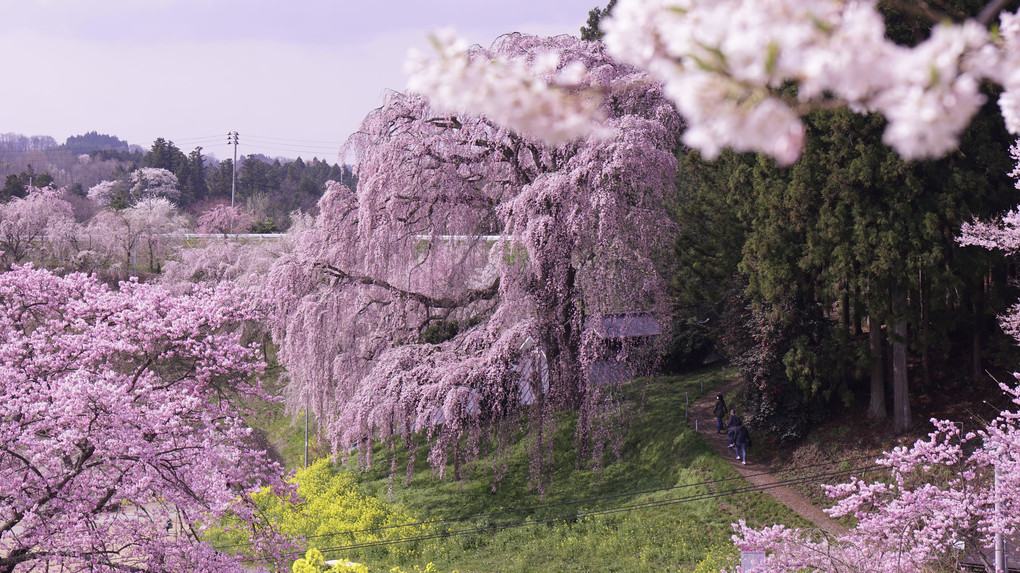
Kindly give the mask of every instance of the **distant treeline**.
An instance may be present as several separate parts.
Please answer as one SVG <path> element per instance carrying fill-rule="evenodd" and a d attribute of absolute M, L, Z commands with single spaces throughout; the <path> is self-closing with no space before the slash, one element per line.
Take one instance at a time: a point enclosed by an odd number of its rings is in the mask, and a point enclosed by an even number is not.
<path fill-rule="evenodd" d="M 14 196 L 23 196 L 29 185 L 53 185 L 72 188 L 76 193 L 84 194 L 100 181 L 121 179 L 140 167 L 162 168 L 172 172 L 178 179 L 181 192 L 180 208 L 197 213 L 213 202 L 234 200 L 271 219 L 276 230 L 289 226 L 289 214 L 296 210 L 313 211 L 327 180 L 342 181 L 353 188 L 355 181 L 351 168 L 316 158 L 306 161 L 299 157 L 293 161 L 252 154 L 238 159 L 235 183 L 233 161 L 228 159 L 221 161 L 205 155 L 199 146 L 186 154 L 171 141 L 158 137 L 147 152 L 116 137 L 93 131 L 85 134 L 69 137 L 63 145 L 48 136 L 26 136 L 18 134 L 0 134 L 0 175 L 5 183 L 0 193 L 0 202 Z"/>

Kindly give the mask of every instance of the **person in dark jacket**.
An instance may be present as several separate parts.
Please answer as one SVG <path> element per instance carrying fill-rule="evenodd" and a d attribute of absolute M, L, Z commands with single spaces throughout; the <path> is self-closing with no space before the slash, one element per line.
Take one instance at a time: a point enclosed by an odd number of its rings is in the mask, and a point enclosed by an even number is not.
<path fill-rule="evenodd" d="M 730 410 L 730 416 L 727 428 L 727 432 L 729 447 L 734 447 L 735 439 L 735 432 L 736 428 L 742 426 L 742 420 L 735 414 L 735 410 Z"/>
<path fill-rule="evenodd" d="M 728 411 L 723 395 L 719 394 L 716 400 L 713 412 L 717 422 L 717 433 L 722 433 L 723 429 L 723 421 Z"/>
<path fill-rule="evenodd" d="M 746 465 L 746 448 L 751 445 L 751 439 L 748 430 L 741 423 L 734 431 L 734 442 L 736 455 L 737 459 L 742 461 L 742 463 Z"/>

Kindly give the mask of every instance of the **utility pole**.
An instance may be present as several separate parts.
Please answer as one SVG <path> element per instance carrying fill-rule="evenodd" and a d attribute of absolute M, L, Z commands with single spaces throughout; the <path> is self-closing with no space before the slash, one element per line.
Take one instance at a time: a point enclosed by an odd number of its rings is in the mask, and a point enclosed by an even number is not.
<path fill-rule="evenodd" d="M 232 168 L 231 207 L 234 208 L 235 198 L 236 182 L 237 158 L 238 132 L 232 131 L 228 133 L 228 144 L 232 144 L 234 147 L 234 152 Z"/>

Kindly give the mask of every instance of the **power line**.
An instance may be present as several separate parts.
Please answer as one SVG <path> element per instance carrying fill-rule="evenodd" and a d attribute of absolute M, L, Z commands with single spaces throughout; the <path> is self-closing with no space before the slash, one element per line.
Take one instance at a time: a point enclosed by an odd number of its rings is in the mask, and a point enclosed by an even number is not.
<path fill-rule="evenodd" d="M 837 461 L 823 462 L 781 470 L 777 472 L 762 472 L 688 484 L 657 488 L 543 504 L 449 518 L 444 518 L 340 532 L 323 534 L 305 537 L 305 539 L 318 539 L 360 533 L 366 533 L 401 528 L 463 521 L 538 510 L 597 502 L 625 497 L 639 496 L 701 486 L 714 486 L 734 481 L 766 475 L 788 473 L 864 459 L 875 459 L 874 455 L 862 455 Z M 864 466 L 798 478 L 783 480 L 761 487 L 767 489 L 791 483 L 797 483 L 849 473 L 865 468 L 873 468 L 881 466 L 873 465 Z M 217 547 L 216 549 L 230 549 L 249 545 L 247 542 Z M 752 488 L 759 486 L 748 486 Z"/>
<path fill-rule="evenodd" d="M 419 541 L 478 533 L 488 532 L 559 521 L 571 521 L 599 515 L 606 515 L 628 511 L 661 507 L 683 503 L 688 503 L 747 493 L 760 493 L 771 489 L 804 483 L 824 478 L 842 477 L 856 473 L 866 473 L 886 466 L 874 464 L 845 470 L 840 470 L 812 476 L 779 481 L 761 486 L 751 485 L 727 491 L 713 492 L 665 500 L 647 502 L 612 508 L 564 514 L 536 519 L 494 524 L 453 531 L 444 531 L 431 534 L 365 542 L 317 549 L 322 553 L 344 551 Z M 302 552 L 292 552 L 284 556 L 300 556 Z M 335 534 L 340 535 L 357 533 L 353 531 Z"/>
<path fill-rule="evenodd" d="M 219 141 L 222 137 L 218 135 L 211 135 L 209 136 L 203 136 L 191 138 L 177 139 L 169 138 L 165 140 L 175 144 L 183 144 L 207 142 L 213 143 Z"/>
<path fill-rule="evenodd" d="M 338 151 L 341 144 L 334 140 L 328 140 L 284 138 L 257 135 L 245 137 L 248 141 L 261 144 L 257 146 L 264 149 L 287 152 L 303 152 L 335 155 Z M 59 144 L 58 146 L 40 149 L 14 149 L 6 150 L 0 149 L 0 156 L 8 159 L 23 158 L 36 154 L 83 154 L 101 149 L 91 145 L 68 147 Z M 225 145 L 229 147 L 232 143 L 222 144 L 222 136 L 214 135 L 202 135 L 193 137 L 173 138 L 161 137 L 166 141 L 182 147 L 187 147 L 193 144 L 201 144 L 205 148 L 221 148 Z M 119 151 L 126 151 L 122 148 L 104 148 Z M 145 148 L 136 144 L 129 144 L 124 142 L 127 145 Z"/>
<path fill-rule="evenodd" d="M 287 142 L 310 143 L 318 143 L 339 145 L 335 140 L 315 140 L 303 139 L 281 138 L 257 135 L 250 135 L 251 138 L 258 141 L 274 141 Z"/>
<path fill-rule="evenodd" d="M 305 152 L 337 155 L 338 147 L 327 147 L 325 146 L 315 147 L 301 146 L 303 147 L 293 146 L 289 146 L 285 144 L 275 144 L 271 145 L 263 144 L 259 144 L 255 141 L 255 145 L 262 149 L 292 152 Z"/>

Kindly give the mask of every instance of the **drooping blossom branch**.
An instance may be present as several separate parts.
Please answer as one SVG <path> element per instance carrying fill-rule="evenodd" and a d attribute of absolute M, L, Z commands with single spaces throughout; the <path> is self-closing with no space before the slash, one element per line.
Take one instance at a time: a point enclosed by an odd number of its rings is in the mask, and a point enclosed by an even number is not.
<path fill-rule="evenodd" d="M 398 297 L 413 299 L 428 308 L 437 309 L 453 309 L 467 306 L 476 301 L 493 299 L 497 294 L 499 285 L 498 277 L 486 288 L 468 290 L 456 298 L 450 297 L 435 298 L 421 293 L 397 287 L 382 279 L 365 275 L 350 274 L 333 265 L 322 263 L 314 263 L 312 267 L 320 269 L 326 274 L 346 282 L 352 282 L 367 286 L 380 287 Z"/>
<path fill-rule="evenodd" d="M 605 119 L 601 135 L 554 145 L 508 130 L 489 118 L 440 107 L 418 93 L 390 94 L 383 106 L 369 115 L 347 145 L 360 159 L 357 190 L 331 183 L 321 201 L 315 226 L 297 234 L 295 252 L 281 257 L 269 275 L 276 310 L 270 314 L 273 334 L 292 379 L 288 388 L 291 411 L 310 406 L 338 453 L 378 437 L 414 439 L 430 441 L 429 461 L 442 473 L 452 463 L 454 474 L 506 425 L 529 419 L 537 484 L 548 476 L 549 414 L 563 408 L 579 411 L 579 450 L 601 460 L 601 447 L 613 436 L 613 390 L 625 377 L 602 363 L 630 357 L 635 370 L 647 364 L 639 342 L 607 340 L 602 327 L 606 318 L 640 312 L 650 324 L 664 325 L 670 312 L 659 257 L 667 253 L 674 228 L 663 206 L 673 194 L 680 119 L 654 80 L 608 57 L 603 46 L 566 37 L 542 38 L 510 33 L 487 49 L 474 46 L 464 60 L 446 63 L 472 76 L 475 62 L 501 61 L 501 81 L 525 83 L 533 65 L 551 53 L 585 66 L 571 89 Z M 587 101 L 586 86 L 599 86 L 605 98 Z M 559 78 L 562 71 L 550 60 L 545 69 Z M 652 337 L 651 328 L 631 338 Z"/>

